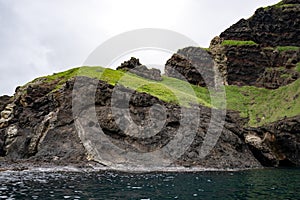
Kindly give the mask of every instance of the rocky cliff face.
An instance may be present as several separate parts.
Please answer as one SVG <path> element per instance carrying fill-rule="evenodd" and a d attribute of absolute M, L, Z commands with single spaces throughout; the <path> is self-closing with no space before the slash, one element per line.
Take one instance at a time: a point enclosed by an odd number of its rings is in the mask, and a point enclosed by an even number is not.
<path fill-rule="evenodd" d="M 227 69 L 226 74 L 226 80 L 229 85 L 250 85 L 260 87 L 264 87 L 270 89 L 274 89 L 291 83 L 298 79 L 300 74 L 296 67 L 300 60 L 300 51 L 298 47 L 292 48 L 286 47 L 286 50 L 281 50 L 280 47 L 264 47 L 258 44 L 249 45 L 245 44 L 244 45 L 242 40 L 240 45 L 223 44 L 227 41 L 223 38 L 213 40 L 210 47 L 212 55 L 219 66 L 221 65 Z M 218 54 L 224 57 L 226 61 L 220 62 L 216 57 Z"/>
<path fill-rule="evenodd" d="M 195 47 L 190 47 L 181 49 L 168 60 L 165 66 L 165 73 L 167 76 L 176 78 L 187 81 L 192 84 L 202 86 L 214 86 L 215 82 L 214 77 L 215 77 L 214 70 L 214 65 L 213 61 L 207 52 L 201 48 Z"/>
<path fill-rule="evenodd" d="M 298 1 L 283 1 L 275 5 L 258 9 L 253 16 L 246 20 L 244 18 L 223 32 L 220 36 L 213 39 L 208 52 L 217 64 L 217 68 L 223 78 L 223 84 L 238 85 L 242 86 L 248 85 L 273 89 L 292 83 L 299 78 L 300 74 L 297 66 L 300 62 L 300 27 L 299 23 L 300 13 L 300 5 Z M 195 52 L 197 48 L 190 47 L 182 50 L 173 56 L 166 64 L 166 75 L 173 77 L 175 76 L 168 72 L 172 69 L 180 72 L 190 83 L 206 86 L 202 78 L 197 76 L 196 73 L 189 73 L 193 68 L 189 57 L 185 55 L 184 58 L 179 58 L 178 54 L 186 54 L 191 53 L 191 48 Z M 203 66 L 199 65 L 204 74 L 211 74 L 213 70 L 211 65 L 204 64 Z M 193 63 L 194 68 L 198 63 Z M 198 51 L 203 50 L 198 47 Z"/>
<path fill-rule="evenodd" d="M 66 90 L 60 90 L 54 93 L 50 93 L 55 87 L 58 80 L 51 83 L 44 82 L 43 80 L 38 80 L 33 83 L 28 84 L 26 87 L 17 89 L 16 93 L 12 102 L 6 104 L 4 109 L 1 113 L 0 126 L 0 135 L 2 139 L 2 143 L 0 150 L 5 158 L 9 161 L 25 160 L 30 159 L 32 162 L 60 164 L 75 163 L 83 162 L 86 160 L 85 151 L 79 139 L 73 123 L 71 107 L 71 93 Z M 2 162 L 1 164 L 6 164 Z"/>
<path fill-rule="evenodd" d="M 55 82 L 50 83 L 39 81 L 30 84 L 23 88 L 18 90 L 12 103 L 5 106 L 11 108 L 9 116 L 14 116 L 11 118 L 2 117 L 1 120 L 6 120 L 6 123 L 1 123 L 0 135 L 2 139 L 0 150 L 4 158 L 8 161 L 20 161 L 61 164 L 74 164 L 85 165 L 88 159 L 95 160 L 104 165 L 108 165 L 113 168 L 123 162 L 119 155 L 115 155 L 111 148 L 106 148 L 98 153 L 102 155 L 109 155 L 113 157 L 114 163 L 110 163 L 104 158 L 103 160 L 93 157 L 93 151 L 91 152 L 86 149 L 81 141 L 75 126 L 74 118 L 77 119 L 72 113 L 72 92 L 74 79 L 67 82 L 61 89 L 54 92 L 50 92 L 57 86 Z M 76 81 L 83 86 L 84 95 L 93 94 L 89 89 L 93 84 L 97 83 L 96 88 L 95 100 L 97 117 L 96 123 L 89 118 L 83 121 L 90 127 L 96 127 L 98 123 L 106 136 L 116 145 L 133 152 L 151 152 L 164 146 L 173 138 L 181 123 L 181 107 L 166 103 L 154 97 L 144 93 L 139 93 L 125 88 L 121 89 L 122 96 L 133 93 L 130 99 L 130 113 L 135 123 L 139 124 L 148 123 L 149 111 L 154 104 L 163 105 L 166 109 L 167 117 L 166 122 L 160 132 L 149 138 L 140 138 L 130 132 L 123 131 L 116 122 L 116 120 L 112 114 L 112 106 L 110 101 L 114 87 L 104 82 L 85 77 L 78 77 Z M 200 148 L 205 136 L 210 120 L 211 110 L 202 106 L 201 111 L 201 118 L 202 122 L 196 131 L 195 139 L 188 150 L 179 158 L 175 162 L 179 166 L 193 166 L 211 168 L 246 168 L 259 167 L 262 165 L 253 157 L 249 148 L 243 140 L 240 127 L 245 122 L 244 120 L 236 121 L 233 116 L 237 117 L 238 113 L 231 113 L 231 116 L 227 115 L 226 125 L 218 142 L 216 148 L 205 158 L 200 157 Z M 87 111 L 95 106 L 92 104 L 83 106 L 77 110 L 78 114 Z M 127 123 L 125 129 L 130 127 L 134 123 Z M 135 163 L 126 162 L 128 166 L 134 166 Z M 191 114 L 190 120 L 198 121 Z M 83 95 L 79 92 L 78 97 Z M 100 131 L 95 133 L 99 135 Z M 160 162 L 155 164 L 159 166 Z M 236 126 L 237 122 L 240 126 Z"/>
<path fill-rule="evenodd" d="M 300 116 L 296 116 L 288 119 L 281 120 L 277 122 L 259 128 L 247 130 L 246 138 L 250 138 L 250 140 L 247 141 L 254 155 L 259 161 L 265 163 L 266 166 L 272 166 L 276 165 L 287 166 L 299 166 L 300 162 L 299 148 L 300 148 L 299 138 L 300 138 L 299 132 L 300 122 Z M 254 143 L 250 141 L 253 135 L 257 136 L 261 139 L 256 140 Z"/>
<path fill-rule="evenodd" d="M 224 53 L 227 57 L 228 79 L 228 84 L 245 85 L 250 85 L 274 89 L 292 82 L 296 80 L 299 76 L 299 72 L 295 70 L 296 64 L 300 62 L 300 53 L 299 49 L 300 45 L 300 1 L 282 1 L 276 5 L 258 9 L 253 16 L 246 20 L 244 18 L 223 32 L 220 36 L 223 40 L 254 41 L 257 45 L 225 45 Z"/>
<path fill-rule="evenodd" d="M 50 82 L 42 79 L 38 80 L 18 89 L 12 102 L 6 98 L 5 108 L 1 113 L 0 134 L 1 142 L 0 150 L 2 158 L 1 165 L 6 167 L 6 163 L 15 162 L 45 163 L 60 165 L 72 164 L 86 167 L 92 160 L 114 169 L 123 166 L 123 170 L 137 165 L 136 160 L 127 160 L 124 164 L 124 154 L 119 154 L 106 143 L 100 148 L 89 145 L 97 143 L 99 139 L 105 137 L 114 145 L 129 152 L 142 153 L 153 152 L 163 147 L 173 140 L 180 127 L 186 135 L 195 134 L 194 138 L 184 153 L 174 160 L 173 166 L 216 168 L 252 168 L 264 166 L 299 166 L 299 142 L 300 134 L 299 117 L 284 120 L 267 126 L 256 128 L 246 128 L 247 119 L 241 118 L 237 112 L 228 111 L 224 127 L 221 131 L 220 137 L 214 147 L 205 158 L 201 156 L 201 149 L 211 122 L 211 109 L 200 105 L 187 109 L 185 113 L 192 113 L 196 108 L 201 111 L 198 118 L 191 114 L 187 114 L 189 125 L 194 124 L 196 126 L 183 126 L 182 118 L 183 112 L 180 106 L 164 102 L 148 94 L 137 92 L 118 85 L 118 95 L 114 94 L 117 88 L 102 81 L 86 77 L 79 77 L 68 80 L 59 90 L 55 89 L 58 80 Z M 156 119 L 166 117 L 165 122 L 156 134 L 150 135 L 151 130 L 160 125 L 154 123 L 150 130 L 135 129 L 134 125 L 152 124 L 150 117 L 154 105 L 158 106 L 154 114 Z M 96 112 L 96 121 L 90 117 L 83 118 L 80 123 L 76 122 L 79 116 L 85 113 L 90 116 L 94 108 Z M 129 113 L 131 120 L 119 124 L 118 117 L 126 116 L 126 108 L 129 108 Z M 154 167 L 159 167 L 161 162 L 166 161 L 155 158 L 151 160 Z M 75 80 L 81 92 L 72 95 Z M 87 99 L 93 100 L 94 103 L 79 101 L 83 96 Z M 117 117 L 113 115 L 113 108 L 118 106 Z M 124 98 L 129 101 L 129 106 L 123 106 Z M 88 133 L 80 131 L 82 126 L 87 127 Z M 116 95 L 115 104 L 112 106 L 112 95 Z M 73 110 L 74 101 L 81 105 Z M 149 137 L 140 137 L 142 133 L 150 134 Z M 164 115 L 159 105 L 163 106 L 166 110 Z M 187 127 L 195 127 L 194 132 Z M 92 87 L 97 88 L 94 94 Z M 82 137 L 88 135 L 88 140 Z M 103 137 L 99 130 L 103 130 Z M 200 118 L 201 123 L 196 125 Z M 137 130 L 136 133 L 129 130 Z"/>

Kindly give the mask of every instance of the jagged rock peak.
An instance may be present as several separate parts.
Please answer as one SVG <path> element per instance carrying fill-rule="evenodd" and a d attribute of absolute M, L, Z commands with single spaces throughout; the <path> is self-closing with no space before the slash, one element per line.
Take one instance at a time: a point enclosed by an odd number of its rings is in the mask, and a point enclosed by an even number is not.
<path fill-rule="evenodd" d="M 135 68 L 135 67 L 140 66 L 142 65 L 139 60 L 140 59 L 134 58 L 136 57 L 131 57 L 130 60 L 126 61 L 121 64 L 121 66 L 117 67 L 117 70 L 121 70 L 128 71 Z"/>

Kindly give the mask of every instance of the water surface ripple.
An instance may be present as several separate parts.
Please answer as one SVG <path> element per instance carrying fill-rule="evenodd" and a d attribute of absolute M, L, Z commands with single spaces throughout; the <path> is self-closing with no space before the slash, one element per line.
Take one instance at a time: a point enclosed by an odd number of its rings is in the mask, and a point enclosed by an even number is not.
<path fill-rule="evenodd" d="M 136 199 L 140 200 L 167 199 L 266 199 L 300 199 L 300 169 L 265 169 L 263 170 L 256 170 L 229 172 L 206 172 L 184 173 L 140 173 L 134 174 L 115 172 L 53 172 L 49 171 L 45 172 L 41 171 L 8 171 L 0 172 L 0 199 L 100 199 Z"/>

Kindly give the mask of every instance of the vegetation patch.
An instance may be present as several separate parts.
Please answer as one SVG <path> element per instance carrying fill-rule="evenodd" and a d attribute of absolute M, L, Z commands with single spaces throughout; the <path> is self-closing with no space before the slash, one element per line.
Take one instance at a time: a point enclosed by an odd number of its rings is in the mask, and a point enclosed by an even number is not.
<path fill-rule="evenodd" d="M 276 49 L 273 47 L 265 47 L 262 49 L 272 51 Z"/>
<path fill-rule="evenodd" d="M 292 7 L 300 5 L 298 4 L 284 4 L 280 6 L 277 6 L 281 8 L 286 7 Z"/>
<path fill-rule="evenodd" d="M 297 5 L 299 4 L 285 4 L 283 3 L 285 2 L 281 1 L 276 4 L 262 8 L 265 10 L 268 10 L 272 8 L 276 8 L 277 9 L 287 7 L 292 7 Z"/>
<path fill-rule="evenodd" d="M 282 1 L 278 2 L 278 3 L 271 6 L 269 7 L 280 7 L 284 5 L 284 3 L 285 2 Z"/>
<path fill-rule="evenodd" d="M 300 79 L 291 84 L 286 86 L 281 87 L 275 90 L 270 90 L 263 88 L 258 88 L 251 86 L 238 87 L 238 86 L 226 86 L 227 108 L 233 110 L 239 111 L 242 117 L 248 117 L 249 119 L 248 125 L 254 127 L 264 125 L 273 122 L 277 121 L 286 117 L 292 117 L 300 114 Z"/>
<path fill-rule="evenodd" d="M 285 71 L 286 68 L 282 66 L 280 67 L 271 67 L 265 68 L 266 73 L 267 72 L 271 72 L 276 71 L 281 72 Z"/>
<path fill-rule="evenodd" d="M 118 70 L 108 69 L 100 67 L 88 67 L 84 67 L 76 68 L 49 76 L 39 78 L 39 80 L 50 81 L 55 81 L 59 80 L 57 87 L 59 88 L 69 79 L 76 76 L 85 76 L 98 79 L 106 82 L 112 85 L 121 84 L 126 87 L 133 89 L 139 92 L 144 92 L 154 96 L 166 102 L 180 105 L 188 107 L 192 104 L 200 104 L 209 107 L 218 107 L 218 105 L 212 105 L 211 96 L 215 96 L 206 88 L 193 85 L 181 80 L 164 76 L 162 81 L 152 81 L 127 72 L 127 73 Z M 230 110 L 238 111 L 242 117 L 249 118 L 249 122 L 248 125 L 254 127 L 270 123 L 284 118 L 285 117 L 291 117 L 300 114 L 300 78 L 298 80 L 289 85 L 272 90 L 250 86 L 245 86 L 241 87 L 232 85 L 225 87 L 226 93 L 226 108 Z M 299 71 L 300 69 L 299 62 L 297 66 Z M 223 103 L 221 98 L 220 100 L 220 105 Z"/>
<path fill-rule="evenodd" d="M 250 122 L 249 123 L 250 126 L 258 126 L 266 124 L 282 119 L 286 117 L 290 117 L 295 116 L 300 114 L 300 100 L 299 96 L 300 92 L 300 80 L 298 80 L 289 85 L 281 87 L 275 90 L 259 89 L 254 87 L 250 88 L 248 92 L 249 98 L 248 110 Z"/>
<path fill-rule="evenodd" d="M 300 74 L 300 63 L 299 61 L 296 65 L 296 68 L 295 68 L 297 72 L 299 72 Z"/>
<path fill-rule="evenodd" d="M 259 45 L 253 41 L 250 40 L 248 41 L 232 40 L 224 40 L 222 43 L 223 46 L 246 46 L 246 45 L 248 46 Z"/>
<path fill-rule="evenodd" d="M 296 46 L 277 46 L 276 48 L 279 52 L 288 51 L 296 51 L 300 49 L 300 47 Z"/>
<path fill-rule="evenodd" d="M 210 51 L 210 48 L 201 48 L 206 51 Z"/>
<path fill-rule="evenodd" d="M 279 8 L 285 4 L 283 3 L 285 2 L 281 1 L 276 4 L 269 6 L 263 8 L 266 10 L 273 8 Z"/>
<path fill-rule="evenodd" d="M 293 76 L 290 74 L 281 74 L 280 77 L 285 79 L 290 78 Z"/>

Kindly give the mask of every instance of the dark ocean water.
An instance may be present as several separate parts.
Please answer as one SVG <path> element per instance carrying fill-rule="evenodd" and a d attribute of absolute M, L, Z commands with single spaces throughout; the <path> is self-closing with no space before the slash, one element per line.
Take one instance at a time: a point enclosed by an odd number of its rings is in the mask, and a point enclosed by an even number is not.
<path fill-rule="evenodd" d="M 12 172 L 8 171 L 4 172 L 0 172 L 0 199 L 100 199 L 142 199 L 146 200 L 161 199 L 300 199 L 300 169 L 265 169 L 263 170 L 257 170 L 230 172 L 208 172 L 186 173 L 142 173 L 134 174 L 115 172 L 42 172 L 34 171 Z"/>

